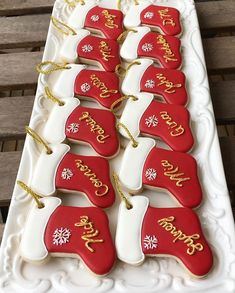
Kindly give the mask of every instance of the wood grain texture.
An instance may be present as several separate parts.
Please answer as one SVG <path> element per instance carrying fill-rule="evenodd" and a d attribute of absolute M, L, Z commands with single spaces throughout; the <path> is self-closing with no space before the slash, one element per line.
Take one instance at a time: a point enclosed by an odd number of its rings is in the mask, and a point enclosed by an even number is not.
<path fill-rule="evenodd" d="M 4 152 L 0 153 L 0 166 L 2 166 L 0 169 L 0 176 L 1 180 L 0 189 L 0 207 L 7 206 L 10 204 L 11 197 L 13 190 L 18 169 L 21 156 L 22 152 Z"/>
<path fill-rule="evenodd" d="M 205 55 L 207 67 L 208 72 L 211 73 L 216 74 L 235 73 L 235 53 L 234 55 L 235 47 L 235 36 L 231 36 L 226 37 L 217 37 L 203 40 L 203 43 Z"/>
<path fill-rule="evenodd" d="M 1 0 L 0 3 L 0 16 L 19 15 L 27 14 L 44 13 L 49 13 L 52 11 L 52 7 L 54 3 L 54 0 Z"/>
<path fill-rule="evenodd" d="M 0 18 L 0 28 L 1 26 L 0 35 L 0 49 L 18 48 L 23 47 L 23 48 L 32 47 L 39 47 L 44 46 L 47 34 L 50 18 L 50 14 L 40 14 L 36 16 L 32 15 L 12 17 L 4 17 Z"/>
<path fill-rule="evenodd" d="M 0 65 L 1 69 L 0 80 L 0 90 L 29 89 L 35 89 L 38 77 L 38 74 L 35 69 L 36 65 L 41 62 L 42 58 L 42 52 L 28 52 L 24 53 L 0 54 Z"/>
<path fill-rule="evenodd" d="M 212 100 L 216 119 L 217 124 L 220 125 L 235 124 L 235 80 L 230 80 L 232 81 L 224 81 L 213 83 L 210 84 Z"/>
<path fill-rule="evenodd" d="M 0 99 L 0 140 L 13 139 L 19 139 L 25 137 L 24 125 L 28 125 L 30 118 L 32 110 L 34 100 L 34 96 L 24 96 L 22 97 L 8 97 Z"/>

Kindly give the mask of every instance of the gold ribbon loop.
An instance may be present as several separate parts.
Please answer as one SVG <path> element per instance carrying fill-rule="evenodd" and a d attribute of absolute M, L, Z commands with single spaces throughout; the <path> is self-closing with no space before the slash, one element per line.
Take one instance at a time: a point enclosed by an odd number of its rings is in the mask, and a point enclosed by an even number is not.
<path fill-rule="evenodd" d="M 116 66 L 115 71 L 116 74 L 121 77 L 125 77 L 125 76 L 131 67 L 135 65 L 140 65 L 142 64 L 138 61 L 134 61 L 132 62 L 125 68 L 120 64 Z"/>
<path fill-rule="evenodd" d="M 117 39 L 117 42 L 120 44 L 122 44 L 130 31 L 131 32 L 137 33 L 137 30 L 133 29 L 129 29 L 127 30 L 122 32 Z"/>
<path fill-rule="evenodd" d="M 47 152 L 47 154 L 52 154 L 53 152 L 52 150 L 46 142 L 46 141 L 42 139 L 43 138 L 39 136 L 33 129 L 28 126 L 26 126 L 25 129 L 26 133 L 30 135 L 34 140 L 40 144 L 42 144 L 45 148 Z"/>
<path fill-rule="evenodd" d="M 63 22 L 58 20 L 58 19 L 52 16 L 51 15 L 51 20 L 53 25 L 58 31 L 67 36 L 72 35 L 77 35 L 76 31 L 74 30 L 69 26 Z"/>
<path fill-rule="evenodd" d="M 121 10 L 121 6 L 122 0 L 118 0 L 117 5 L 118 9 Z M 138 0 L 132 0 L 134 1 L 134 5 L 139 5 L 139 4 Z M 65 0 L 65 1 L 66 1 L 67 0 Z"/>
<path fill-rule="evenodd" d="M 20 187 L 33 197 L 33 198 L 36 202 L 37 205 L 39 209 L 44 208 L 45 205 L 39 200 L 43 197 L 41 196 L 36 193 L 29 187 L 23 182 L 19 180 L 18 179 L 17 183 Z"/>
<path fill-rule="evenodd" d="M 68 0 L 64 0 L 65 2 L 66 3 L 67 3 L 70 8 L 75 8 L 78 2 L 79 3 L 82 5 L 85 5 L 85 0 L 73 0 L 75 1 L 71 0 L 73 1 Z"/>
<path fill-rule="evenodd" d="M 53 95 L 48 86 L 46 86 L 44 90 L 45 94 L 46 97 L 55 103 L 56 103 L 60 106 L 64 106 L 65 103 L 58 98 Z"/>
<path fill-rule="evenodd" d="M 111 112 L 115 113 L 118 109 L 114 107 L 116 107 L 116 105 L 117 105 L 123 101 L 128 99 L 132 99 L 133 101 L 137 101 L 138 99 L 138 98 L 132 95 L 127 95 L 120 97 L 120 98 L 113 102 L 110 108 Z"/>
<path fill-rule="evenodd" d="M 132 134 L 131 134 L 129 130 L 123 123 L 119 122 L 118 122 L 116 126 L 118 130 L 121 128 L 123 128 L 126 132 L 129 138 L 132 142 L 132 145 L 134 148 L 138 147 L 138 143 L 134 138 Z"/>
<path fill-rule="evenodd" d="M 113 177 L 115 184 L 117 190 L 120 197 L 122 201 L 124 201 L 125 204 L 127 209 L 132 209 L 133 207 L 133 206 L 130 202 L 126 197 L 122 191 L 120 187 L 119 179 L 117 174 L 114 171 L 113 173 Z"/>
<path fill-rule="evenodd" d="M 47 75 L 55 71 L 63 70 L 67 69 L 71 69 L 71 67 L 66 64 L 59 64 L 52 61 L 44 61 L 37 65 L 36 68 L 37 72 L 43 74 Z M 49 66 L 49 68 L 47 69 L 45 68 Z"/>

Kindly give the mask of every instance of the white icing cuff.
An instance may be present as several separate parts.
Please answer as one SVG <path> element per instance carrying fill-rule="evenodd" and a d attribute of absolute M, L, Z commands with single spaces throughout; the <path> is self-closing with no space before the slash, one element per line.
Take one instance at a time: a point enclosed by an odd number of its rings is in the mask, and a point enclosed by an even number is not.
<path fill-rule="evenodd" d="M 89 12 L 89 10 L 96 6 L 97 6 L 95 2 L 97 1 L 85 1 L 85 3 L 86 4 L 82 5 L 78 3 L 74 9 L 68 21 L 68 25 L 74 28 L 75 29 L 80 29 L 84 27 L 85 20 L 88 12 Z"/>
<path fill-rule="evenodd" d="M 147 197 L 141 196 L 136 196 L 130 199 L 130 201 L 133 206 L 133 208 L 129 210 L 126 207 L 124 202 L 120 203 L 115 241 L 117 253 L 118 258 L 126 263 L 136 265 L 141 263 L 145 259 L 144 255 L 142 251 L 141 242 L 141 233 L 144 217 L 148 207 L 149 201 Z"/>
<path fill-rule="evenodd" d="M 143 2 L 145 3 L 139 3 L 139 5 L 132 5 L 130 9 L 128 11 L 124 19 L 124 25 L 127 29 L 139 26 L 141 24 L 140 15 L 143 10 L 150 5 L 152 4 L 147 1 Z"/>
<path fill-rule="evenodd" d="M 54 84 L 51 88 L 54 95 L 59 98 L 64 99 L 74 97 L 74 86 L 77 75 L 84 69 L 86 69 L 85 65 L 76 64 L 72 64 L 68 66 L 72 67 L 70 69 L 62 70 L 57 76 L 57 78 L 54 83 L 52 81 L 51 84 Z"/>
<path fill-rule="evenodd" d="M 67 63 L 75 63 L 78 57 L 77 53 L 77 49 L 78 45 L 82 39 L 91 34 L 90 33 L 88 30 L 80 29 L 82 30 L 78 30 L 76 35 L 72 35 L 66 36 L 60 50 L 60 55 L 63 61 Z"/>
<path fill-rule="evenodd" d="M 65 128 L 66 122 L 68 118 L 73 111 L 80 103 L 79 99 L 74 98 L 63 100 L 60 100 L 65 103 L 62 107 L 57 104 L 54 106 L 50 113 L 44 129 L 42 135 L 46 140 L 48 143 L 53 144 L 58 144 L 63 142 L 66 138 L 65 132 Z"/>
<path fill-rule="evenodd" d="M 135 27 L 134 29 L 138 32 L 134 32 L 130 31 L 127 36 L 121 48 L 120 53 L 121 57 L 127 61 L 127 62 L 131 62 L 137 58 L 138 56 L 137 51 L 140 40 L 149 32 L 150 32 L 150 28 L 148 27 Z"/>
<path fill-rule="evenodd" d="M 54 197 L 49 198 L 43 198 L 39 200 L 45 204 L 44 208 L 40 209 L 37 207 L 36 202 L 30 209 L 29 215 L 28 215 L 26 224 L 23 231 L 22 238 L 20 246 L 20 253 L 23 258 L 28 261 L 35 262 L 40 262 L 46 259 L 48 252 L 46 247 L 44 241 L 45 230 L 48 222 L 51 215 L 57 207 L 61 205 L 61 199 Z"/>
<path fill-rule="evenodd" d="M 124 152 L 119 173 L 119 177 L 120 181 L 129 191 L 136 192 L 140 191 L 142 188 L 142 174 L 145 161 L 153 147 L 155 147 L 155 140 L 148 138 L 139 137 L 137 140 L 138 145 L 135 149 L 132 145 L 132 142 L 129 143 Z"/>
<path fill-rule="evenodd" d="M 137 95 L 134 95 L 139 99 L 136 101 L 134 101 L 130 98 L 127 102 L 123 112 L 121 116 L 120 121 L 122 123 L 127 127 L 130 132 L 134 137 L 138 137 L 140 133 L 140 131 L 139 124 L 142 116 L 154 98 L 155 97 L 151 94 L 145 93 L 141 93 Z M 128 138 L 127 132 L 123 128 L 119 128 L 119 132 L 125 137 Z"/>
<path fill-rule="evenodd" d="M 142 63 L 139 65 L 135 65 L 131 66 L 129 70 L 127 72 L 122 84 L 122 92 L 126 95 L 134 95 L 139 93 L 140 91 L 140 85 L 141 79 L 146 69 L 154 63 L 153 60 L 147 59 L 136 59 L 135 61 Z"/>
<path fill-rule="evenodd" d="M 64 144 L 60 144 L 58 145 L 49 145 L 52 149 L 53 153 L 49 155 L 45 152 L 42 152 L 40 155 L 34 170 L 34 172 L 31 185 L 32 189 L 37 193 L 41 194 L 43 196 L 50 196 L 55 194 L 56 190 L 55 183 L 55 179 L 58 166 L 65 155 L 66 153 L 70 151 L 70 147 L 68 145 Z"/>

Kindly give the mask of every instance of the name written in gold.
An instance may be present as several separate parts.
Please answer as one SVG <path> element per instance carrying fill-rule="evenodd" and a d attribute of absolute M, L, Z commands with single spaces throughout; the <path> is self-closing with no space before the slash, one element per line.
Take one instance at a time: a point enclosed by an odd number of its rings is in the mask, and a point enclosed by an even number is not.
<path fill-rule="evenodd" d="M 102 59 L 106 61 L 109 61 L 110 58 L 115 58 L 115 56 L 111 55 L 111 51 L 112 51 L 108 44 L 105 41 L 101 41 L 99 45 L 99 48 L 102 55 Z"/>
<path fill-rule="evenodd" d="M 90 77 L 92 84 L 101 90 L 101 93 L 98 95 L 102 98 L 108 98 L 112 95 L 110 94 L 115 94 L 119 91 L 118 90 L 110 89 L 106 86 L 104 82 L 103 82 L 94 74 L 93 73 Z"/>
<path fill-rule="evenodd" d="M 193 255 L 198 251 L 202 251 L 204 247 L 203 246 L 200 242 L 195 243 L 195 240 L 197 240 L 201 237 L 200 236 L 199 234 L 187 235 L 183 232 L 182 231 L 177 229 L 172 223 L 173 221 L 174 223 L 175 218 L 174 216 L 170 216 L 170 217 L 160 219 L 159 221 L 158 219 L 158 224 L 168 232 L 172 234 L 173 238 L 174 237 L 172 242 L 181 241 L 187 245 L 187 254 L 192 255 Z"/>
<path fill-rule="evenodd" d="M 92 252 L 96 251 L 89 245 L 96 243 L 101 243 L 105 241 L 102 239 L 95 239 L 93 238 L 99 235 L 99 230 L 95 229 L 93 225 L 93 222 L 90 221 L 88 216 L 84 215 L 85 216 L 80 216 L 80 220 L 79 222 L 74 224 L 74 226 L 84 228 L 85 232 L 84 230 L 82 237 L 81 235 L 81 239 L 85 241 L 85 245 L 87 249 L 91 252 Z"/>
<path fill-rule="evenodd" d="M 167 125 L 169 125 L 168 129 L 170 129 L 170 135 L 174 137 L 176 137 L 182 135 L 185 131 L 185 130 L 182 125 L 178 125 L 172 118 L 168 113 L 167 111 L 161 111 L 160 114 L 161 118 L 164 120 Z"/>
<path fill-rule="evenodd" d="M 111 13 L 108 12 L 108 10 L 103 10 L 102 13 L 104 16 L 106 20 L 105 25 L 107 27 L 112 29 L 114 28 L 118 28 L 118 26 L 119 25 L 115 24 L 115 20 L 116 16 L 111 14 Z"/>
<path fill-rule="evenodd" d="M 170 62 L 168 61 L 172 61 L 174 62 L 178 60 L 175 57 L 175 55 L 171 49 L 169 44 L 166 40 L 163 35 L 158 35 L 157 38 L 157 43 L 161 45 L 162 45 L 161 48 L 165 53 L 164 53 L 163 57 L 166 63 Z"/>
<path fill-rule="evenodd" d="M 167 13 L 169 13 L 169 9 L 167 7 L 166 9 L 160 10 L 158 11 L 161 19 L 163 20 L 163 24 L 164 26 L 166 25 L 170 25 L 174 27 L 175 25 L 175 24 L 174 20 L 170 14 Z"/>
<path fill-rule="evenodd" d="M 176 92 L 175 88 L 181 88 L 182 86 L 182 84 L 175 84 L 167 79 L 164 75 L 165 74 L 160 73 L 156 74 L 156 78 L 161 82 L 157 84 L 157 86 L 161 86 L 161 85 L 165 86 L 164 92 L 171 94 Z"/>

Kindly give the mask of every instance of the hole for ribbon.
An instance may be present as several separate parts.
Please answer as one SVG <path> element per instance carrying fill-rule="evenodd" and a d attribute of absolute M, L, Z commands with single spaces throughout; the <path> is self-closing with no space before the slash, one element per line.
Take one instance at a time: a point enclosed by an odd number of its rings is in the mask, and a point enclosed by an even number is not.
<path fill-rule="evenodd" d="M 36 203 L 38 208 L 40 209 L 45 207 L 45 205 L 39 200 L 43 197 L 41 196 L 36 193 L 29 187 L 23 182 L 19 180 L 18 179 L 17 183 L 19 186 L 29 194 L 32 196 Z"/>

